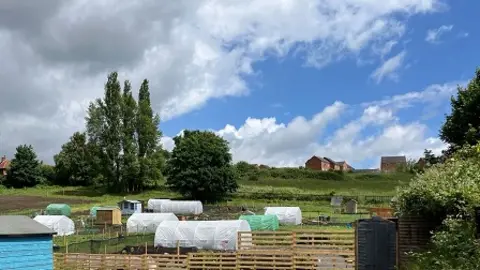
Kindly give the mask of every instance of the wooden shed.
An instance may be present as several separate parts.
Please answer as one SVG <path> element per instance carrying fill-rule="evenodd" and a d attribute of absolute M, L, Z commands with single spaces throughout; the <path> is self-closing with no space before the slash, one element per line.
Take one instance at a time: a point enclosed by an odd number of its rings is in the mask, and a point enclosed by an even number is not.
<path fill-rule="evenodd" d="M 96 209 L 96 215 L 95 224 L 117 225 L 121 225 L 122 224 L 121 219 L 122 221 L 122 213 L 120 209 L 116 207 L 100 207 Z"/>

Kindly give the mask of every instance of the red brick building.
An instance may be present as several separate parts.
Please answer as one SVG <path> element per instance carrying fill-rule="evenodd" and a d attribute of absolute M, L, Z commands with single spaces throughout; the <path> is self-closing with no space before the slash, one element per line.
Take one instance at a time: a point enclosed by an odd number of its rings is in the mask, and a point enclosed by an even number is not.
<path fill-rule="evenodd" d="M 2 156 L 0 162 L 0 175 L 4 175 L 4 177 L 7 173 L 7 169 L 9 168 L 10 162 L 10 161 L 6 159 L 6 156 Z"/>
<path fill-rule="evenodd" d="M 305 166 L 305 167 L 310 169 L 317 170 L 328 171 L 330 168 L 330 162 L 326 160 L 323 158 L 315 156 L 313 156 L 308 160 L 306 161 Z"/>
<path fill-rule="evenodd" d="M 404 156 L 382 156 L 381 159 L 380 170 L 383 172 L 392 172 L 396 171 L 399 166 L 406 166 L 407 162 L 406 161 L 406 157 Z"/>

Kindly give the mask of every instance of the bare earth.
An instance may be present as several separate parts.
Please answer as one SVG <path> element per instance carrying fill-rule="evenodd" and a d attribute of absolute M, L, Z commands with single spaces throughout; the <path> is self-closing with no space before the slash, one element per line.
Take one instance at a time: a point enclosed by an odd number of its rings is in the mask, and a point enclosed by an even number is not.
<path fill-rule="evenodd" d="M 76 199 L 70 199 L 49 197 L 33 196 L 6 195 L 0 195 L 0 212 L 4 212 L 16 210 L 33 209 L 43 209 L 47 206 L 52 203 L 65 203 L 70 205 L 75 204 L 89 203 L 90 201 L 86 200 Z"/>

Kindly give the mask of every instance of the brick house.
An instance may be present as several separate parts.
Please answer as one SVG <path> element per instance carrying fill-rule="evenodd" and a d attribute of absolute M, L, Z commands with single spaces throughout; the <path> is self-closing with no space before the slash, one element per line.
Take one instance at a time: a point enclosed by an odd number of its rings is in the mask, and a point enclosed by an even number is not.
<path fill-rule="evenodd" d="M 327 157 L 324 157 L 322 158 L 329 162 L 329 167 L 330 165 L 329 169 L 332 170 L 337 171 L 341 170 L 340 164 L 339 164 L 333 160 Z"/>
<path fill-rule="evenodd" d="M 7 172 L 7 168 L 8 169 L 10 165 L 10 161 L 6 159 L 6 157 L 5 155 L 1 157 L 0 164 L 0 175 L 6 176 Z"/>
<path fill-rule="evenodd" d="M 339 161 L 341 162 L 336 162 L 339 166 L 341 171 L 347 172 L 348 171 L 352 171 L 353 169 L 353 167 L 349 165 L 346 161 Z"/>
<path fill-rule="evenodd" d="M 330 168 L 330 162 L 329 162 L 323 158 L 316 156 L 312 156 L 310 159 L 305 162 L 305 167 L 310 169 L 317 170 L 328 171 Z"/>
<path fill-rule="evenodd" d="M 392 172 L 396 170 L 399 166 L 406 166 L 407 162 L 406 161 L 406 157 L 404 156 L 382 156 L 381 159 L 380 170 L 383 172 Z"/>

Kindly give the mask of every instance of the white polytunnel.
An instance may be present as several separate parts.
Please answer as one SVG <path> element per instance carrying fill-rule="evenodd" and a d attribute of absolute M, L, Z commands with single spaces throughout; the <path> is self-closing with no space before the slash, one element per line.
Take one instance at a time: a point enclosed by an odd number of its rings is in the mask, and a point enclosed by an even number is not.
<path fill-rule="evenodd" d="M 165 202 L 167 202 L 171 200 L 169 199 L 149 199 L 147 203 L 147 208 L 153 211 L 154 212 L 161 212 L 161 205 Z"/>
<path fill-rule="evenodd" d="M 190 214 L 193 215 L 197 215 L 203 213 L 203 206 L 201 202 L 199 201 L 181 201 L 169 200 L 171 201 L 166 201 L 162 202 L 161 207 L 161 211 L 159 212 L 166 213 L 182 214 L 186 215 Z"/>
<path fill-rule="evenodd" d="M 199 249 L 216 250 L 228 250 L 232 251 L 236 249 L 236 245 L 238 232 L 243 231 L 250 232 L 251 230 L 247 221 L 243 220 L 221 220 L 217 221 L 164 221 L 159 225 L 155 234 L 154 245 L 157 246 L 172 248 L 176 247 L 178 241 L 178 246 L 183 247 L 195 247 Z"/>
<path fill-rule="evenodd" d="M 280 224 L 287 225 L 298 225 L 302 223 L 302 213 L 300 208 L 298 207 L 266 207 L 265 210 L 265 215 L 276 215 L 278 218 Z"/>
<path fill-rule="evenodd" d="M 178 221 L 178 218 L 172 213 L 133 213 L 129 218 L 126 225 L 127 233 L 155 233 L 158 226 L 161 222 L 166 221 Z"/>
<path fill-rule="evenodd" d="M 73 221 L 69 218 L 67 216 L 61 215 L 37 215 L 34 219 L 34 220 L 47 227 L 51 229 L 57 233 L 57 236 L 64 236 L 73 235 L 75 232 L 75 225 Z"/>

